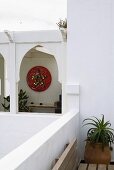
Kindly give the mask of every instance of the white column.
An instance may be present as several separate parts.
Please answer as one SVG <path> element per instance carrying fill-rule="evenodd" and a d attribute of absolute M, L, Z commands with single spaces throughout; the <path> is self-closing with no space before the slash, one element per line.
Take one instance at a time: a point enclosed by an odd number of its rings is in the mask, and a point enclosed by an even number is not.
<path fill-rule="evenodd" d="M 16 89 L 16 58 L 15 53 L 16 55 L 15 48 L 15 43 L 11 43 L 10 41 L 9 46 L 9 51 L 10 65 L 10 113 L 12 113 L 16 114 L 17 112 L 17 104 Z"/>
<path fill-rule="evenodd" d="M 8 69 L 8 63 L 7 65 L 5 60 L 4 65 L 4 95 L 5 97 L 10 95 L 10 85 L 8 75 L 9 75 L 8 72 L 10 69 Z"/>
<path fill-rule="evenodd" d="M 67 102 L 66 87 L 66 67 L 67 53 L 67 43 L 68 42 L 64 41 L 62 43 L 62 58 L 63 56 L 62 63 L 62 67 L 63 65 L 62 70 L 62 74 L 63 72 L 62 79 L 62 112 L 63 114 L 67 112 Z"/>

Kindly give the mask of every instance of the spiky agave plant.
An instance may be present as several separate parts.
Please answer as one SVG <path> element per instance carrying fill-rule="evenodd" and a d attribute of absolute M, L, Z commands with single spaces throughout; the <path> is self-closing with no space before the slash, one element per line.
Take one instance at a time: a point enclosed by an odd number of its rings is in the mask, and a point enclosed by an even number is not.
<path fill-rule="evenodd" d="M 90 141 L 92 143 L 102 143 L 102 145 L 103 147 L 107 145 L 109 145 L 112 150 L 111 144 L 114 143 L 114 135 L 113 133 L 114 129 L 111 128 L 111 123 L 109 121 L 105 121 L 104 119 L 104 115 L 103 114 L 101 119 L 99 119 L 96 117 L 84 119 L 83 123 L 85 123 L 84 125 L 82 126 L 91 126 L 87 132 L 87 141 Z M 86 123 L 84 122 L 88 122 Z"/>

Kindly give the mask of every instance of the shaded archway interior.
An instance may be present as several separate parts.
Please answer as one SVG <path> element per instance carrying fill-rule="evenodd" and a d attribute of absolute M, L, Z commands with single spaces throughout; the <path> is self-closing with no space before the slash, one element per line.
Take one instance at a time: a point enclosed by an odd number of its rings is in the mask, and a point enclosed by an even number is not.
<path fill-rule="evenodd" d="M 21 88 L 24 91 L 26 91 L 26 93 L 29 97 L 27 103 L 28 107 L 29 106 L 35 106 L 44 105 L 40 107 L 32 107 L 34 108 L 31 107 L 31 112 L 41 112 L 46 113 L 44 112 L 51 113 L 55 113 L 55 109 L 59 114 L 61 111 L 61 102 L 62 86 L 60 82 L 59 84 L 58 77 L 58 70 L 57 63 L 54 56 L 50 54 L 47 49 L 37 46 L 28 51 L 24 57 L 21 63 L 20 70 L 20 80 L 18 84 L 18 94 Z M 44 91 L 40 92 L 36 92 L 31 89 L 28 85 L 26 79 L 27 74 L 29 70 L 36 66 L 42 66 L 48 69 L 51 74 L 52 78 L 52 81 L 48 89 Z M 56 106 L 59 105 L 60 109 L 58 110 L 56 110 Z M 43 108 L 43 106 L 53 106 L 55 107 L 51 107 Z"/>
<path fill-rule="evenodd" d="M 4 103 L 4 62 L 5 64 L 3 56 L 0 54 L 0 111 L 4 111 L 4 107 L 3 109 L 2 103 Z"/>

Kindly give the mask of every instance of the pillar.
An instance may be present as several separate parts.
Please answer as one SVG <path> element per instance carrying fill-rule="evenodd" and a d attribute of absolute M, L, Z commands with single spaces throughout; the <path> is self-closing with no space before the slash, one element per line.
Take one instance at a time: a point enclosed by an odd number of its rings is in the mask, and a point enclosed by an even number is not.
<path fill-rule="evenodd" d="M 15 43 L 11 42 L 9 44 L 9 51 L 10 65 L 10 113 L 15 114 L 17 113 L 17 104 L 16 89 L 16 60 L 15 62 L 16 58 L 15 53 L 16 55 L 15 48 Z"/>

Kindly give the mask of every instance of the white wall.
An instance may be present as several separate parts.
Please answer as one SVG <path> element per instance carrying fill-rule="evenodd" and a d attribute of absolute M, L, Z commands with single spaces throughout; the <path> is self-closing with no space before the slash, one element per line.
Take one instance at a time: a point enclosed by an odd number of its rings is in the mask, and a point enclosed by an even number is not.
<path fill-rule="evenodd" d="M 79 118 L 79 114 L 70 112 L 70 114 L 68 113 L 64 115 L 63 116 L 48 127 L 45 129 L 46 137 L 43 142 L 44 144 L 35 152 L 19 166 L 16 170 L 48 170 L 52 169 L 54 163 L 56 158 L 60 158 L 59 157 L 62 153 L 64 150 L 65 145 L 69 143 L 74 139 L 76 138 L 79 143 L 79 139 Z M 48 136 L 50 136 L 49 140 L 48 137 Z M 56 131 L 55 132 L 55 133 L 52 132 Z M 47 137 L 48 140 L 46 140 Z"/>
<path fill-rule="evenodd" d="M 0 54 L 0 75 L 1 85 L 0 89 L 1 87 L 0 91 L 1 95 L 0 93 L 0 111 L 3 111 L 4 110 L 1 103 L 5 102 L 4 101 L 3 96 L 4 98 L 4 60 L 2 56 Z"/>
<path fill-rule="evenodd" d="M 80 116 L 81 120 L 80 124 L 81 126 L 82 121 L 85 117 L 89 117 L 93 115 L 98 116 L 104 113 L 106 120 L 110 120 L 112 124 L 112 128 L 114 128 L 114 118 L 113 120 L 114 114 L 114 1 L 112 0 L 68 0 L 68 21 L 69 25 L 68 30 L 68 48 L 67 71 L 67 80 L 68 80 L 77 84 L 80 83 Z M 82 145 L 84 145 L 85 133 L 83 128 L 81 131 L 81 137 Z M 114 150 L 113 155 L 112 160 L 114 160 Z M 81 149 L 83 154 L 82 147 Z"/>
<path fill-rule="evenodd" d="M 26 57 L 22 60 L 22 62 L 20 70 L 20 74 L 19 89 L 21 89 L 26 90 L 26 91 L 29 96 L 29 103 L 32 102 L 37 103 L 35 104 L 41 103 L 54 104 L 54 102 L 59 100 L 59 94 L 61 94 L 62 90 L 61 84 L 58 81 L 58 70 L 56 61 L 53 56 L 49 55 L 48 54 L 37 51 L 35 52 L 31 52 L 27 53 Z M 50 72 L 52 77 L 52 81 L 51 84 L 48 89 L 42 92 L 36 92 L 31 89 L 28 85 L 26 79 L 27 74 L 30 69 L 36 66 L 42 66 L 47 68 Z"/>
<path fill-rule="evenodd" d="M 33 136 L 33 137 L 4 157 L 5 158 L 0 159 L 0 169 L 4 170 L 8 169 L 9 170 L 36 170 L 48 170 L 52 169 L 53 163 L 55 162 L 55 158 L 58 158 L 62 153 L 66 144 L 71 142 L 73 139 L 77 139 L 77 142 L 79 142 L 79 114 L 77 111 L 73 111 L 58 117 L 59 119 L 55 121 L 47 127 L 38 133 Z M 79 157 L 78 156 L 76 161 L 80 162 L 79 161 Z M 57 117 L 58 116 L 51 116 L 53 117 Z M 78 147 L 80 145 L 77 145 L 77 149 Z"/>
<path fill-rule="evenodd" d="M 37 133 L 54 121 L 57 119 L 57 116 L 47 115 L 38 115 L 33 114 L 31 115 L 30 113 L 26 114 L 14 115 L 10 114 L 10 115 L 4 113 L 0 113 L 0 158 L 1 158 L 23 143 Z"/>

